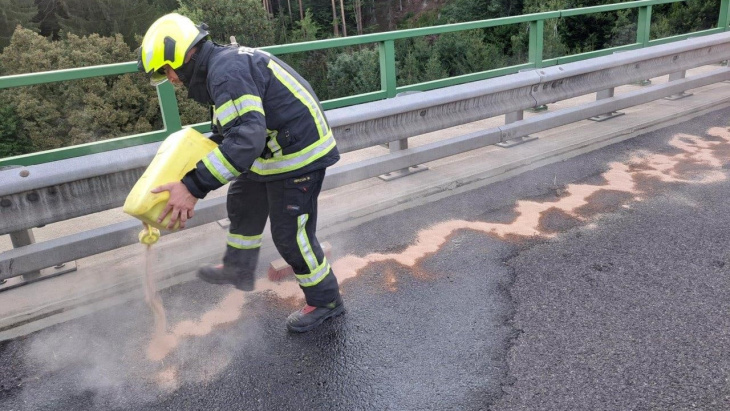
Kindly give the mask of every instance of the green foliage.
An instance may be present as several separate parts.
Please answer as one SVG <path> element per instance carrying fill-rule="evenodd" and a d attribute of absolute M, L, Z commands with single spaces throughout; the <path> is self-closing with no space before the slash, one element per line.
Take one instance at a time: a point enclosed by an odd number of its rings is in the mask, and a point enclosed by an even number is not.
<path fill-rule="evenodd" d="M 447 70 L 443 67 L 440 51 L 434 46 L 435 38 L 416 38 L 396 43 L 397 72 L 399 85 L 409 85 L 448 77 Z"/>
<path fill-rule="evenodd" d="M 142 74 L 111 76 L 9 89 L 6 91 L 7 101 L 15 107 L 15 113 L 22 125 L 22 129 L 36 150 L 45 150 L 162 128 L 155 90 L 149 86 Z M 15 31 L 10 44 L 0 56 L 0 64 L 7 73 L 21 73 L 98 65 L 116 61 L 133 61 L 133 53 L 119 35 L 112 37 L 103 37 L 96 35 L 81 37 L 70 34 L 58 41 L 53 42 L 27 29 L 20 29 Z"/>
<path fill-rule="evenodd" d="M 522 0 L 453 0 L 445 4 L 441 11 L 441 16 L 439 20 L 441 24 L 481 20 L 522 14 L 523 7 Z"/>
<path fill-rule="evenodd" d="M 620 10 L 616 12 L 616 19 L 614 25 L 611 29 L 611 36 L 605 45 L 608 47 L 613 47 L 635 43 L 637 39 L 637 26 L 638 12 L 635 10 Z"/>
<path fill-rule="evenodd" d="M 441 12 L 440 23 L 445 24 L 481 20 L 492 17 L 499 16 L 497 2 L 488 0 L 453 0 L 445 5 Z"/>
<path fill-rule="evenodd" d="M 485 43 L 481 30 L 470 30 L 466 31 L 449 33 L 439 36 L 434 45 L 434 49 L 442 57 L 442 64 L 449 77 L 483 71 L 504 66 L 505 62 L 505 57 L 498 46 Z"/>
<path fill-rule="evenodd" d="M 0 95 L 0 158 L 14 156 L 29 153 L 33 151 L 32 143 L 27 137 L 23 131 L 19 120 L 12 105 L 7 102 L 7 92 Z"/>
<path fill-rule="evenodd" d="M 653 19 L 651 30 L 651 35 L 652 39 L 672 36 L 711 28 L 716 26 L 720 7 L 720 0 L 706 0 L 702 1 L 692 1 L 653 6 Z"/>
<path fill-rule="evenodd" d="M 275 37 L 273 25 L 261 1 L 255 0 L 180 0 L 179 13 L 188 17 L 197 23 L 204 22 L 209 25 L 212 38 L 220 44 L 228 44 L 230 36 L 234 36 L 239 44 L 251 47 L 259 47 L 274 44 Z"/>
<path fill-rule="evenodd" d="M 293 43 L 317 40 L 320 27 L 314 20 L 311 10 L 307 9 L 305 12 L 305 19 L 295 22 L 295 27 L 291 33 L 291 42 Z"/>
<path fill-rule="evenodd" d="M 427 62 L 424 70 L 422 76 L 422 80 L 423 82 L 447 78 L 448 74 L 442 63 L 441 58 L 437 50 L 436 52 L 432 53 Z"/>
<path fill-rule="evenodd" d="M 499 47 L 485 41 L 483 30 L 469 30 L 469 31 L 449 33 L 428 38 L 418 38 L 396 43 L 396 52 L 398 71 L 398 85 L 407 85 L 489 70 L 505 66 L 508 60 Z"/>
<path fill-rule="evenodd" d="M 330 98 L 334 98 L 366 93 L 380 90 L 379 58 L 377 50 L 367 49 L 358 50 L 350 53 L 342 53 L 337 55 L 334 61 L 327 63 L 328 94 Z"/>
<path fill-rule="evenodd" d="M 295 53 L 282 56 L 282 59 L 304 77 L 311 85 L 320 100 L 325 100 L 331 98 L 329 92 L 327 73 L 327 62 L 329 56 L 333 56 L 341 50 L 317 50 L 301 53 Z M 304 19 L 294 23 L 294 28 L 289 35 L 290 43 L 293 43 L 316 40 L 321 27 L 314 21 L 313 16 L 310 10 L 306 10 Z"/>
<path fill-rule="evenodd" d="M 604 12 L 594 14 L 575 16 L 564 18 L 558 28 L 562 40 L 569 50 L 577 53 L 603 49 L 610 41 L 612 37 L 612 32 L 616 22 L 616 12 Z M 569 8 L 577 8 L 593 6 L 610 3 L 614 3 L 616 1 L 596 0 L 569 0 L 566 6 Z"/>
<path fill-rule="evenodd" d="M 37 13 L 32 17 L 30 21 L 38 24 L 41 35 L 51 38 L 55 40 L 59 39 L 59 34 L 61 29 L 60 20 L 69 18 L 68 9 L 64 0 L 35 0 L 34 2 L 37 6 Z"/>
<path fill-rule="evenodd" d="M 38 25 L 30 22 L 37 12 L 37 8 L 31 1 L 25 0 L 0 0 L 0 51 L 8 44 L 13 33 L 18 25 L 23 25 L 27 27 Z"/>
<path fill-rule="evenodd" d="M 64 17 L 57 20 L 63 31 L 81 36 L 96 34 L 106 37 L 121 34 L 129 46 L 134 48 L 138 45 L 134 42 L 135 35 L 143 34 L 150 25 L 161 15 L 171 12 L 177 6 L 176 1 L 122 0 L 41 0 L 52 2 L 62 6 Z"/>
<path fill-rule="evenodd" d="M 285 44 L 289 43 L 289 32 L 292 25 L 292 20 L 290 15 L 285 14 L 283 10 L 280 9 L 275 20 L 273 22 L 274 26 L 275 38 L 275 44 Z"/>

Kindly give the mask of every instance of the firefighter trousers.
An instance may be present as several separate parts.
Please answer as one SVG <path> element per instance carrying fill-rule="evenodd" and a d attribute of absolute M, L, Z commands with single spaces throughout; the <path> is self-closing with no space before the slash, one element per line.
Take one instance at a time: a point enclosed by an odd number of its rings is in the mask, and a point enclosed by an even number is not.
<path fill-rule="evenodd" d="M 231 224 L 229 230 L 226 252 L 223 260 L 226 270 L 232 270 L 241 278 L 253 277 L 256 269 L 263 231 L 268 217 L 270 221 L 271 236 L 278 252 L 293 269 L 297 280 L 305 295 L 307 305 L 323 307 L 339 299 L 340 295 L 337 280 L 316 237 L 317 201 L 325 174 L 325 168 L 299 176 L 276 181 L 264 182 L 251 181 L 244 173 L 230 184 L 227 200 L 227 211 Z"/>

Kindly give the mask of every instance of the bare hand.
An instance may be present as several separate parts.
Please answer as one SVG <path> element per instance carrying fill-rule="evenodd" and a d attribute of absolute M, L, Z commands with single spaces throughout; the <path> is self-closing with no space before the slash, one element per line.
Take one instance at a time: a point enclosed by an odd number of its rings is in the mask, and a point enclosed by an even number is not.
<path fill-rule="evenodd" d="M 173 229 L 177 221 L 180 220 L 180 228 L 184 228 L 186 221 L 194 216 L 194 207 L 198 199 L 192 195 L 184 184 L 178 181 L 159 186 L 151 191 L 153 193 L 159 193 L 167 190 L 170 194 L 167 204 L 157 221 L 160 224 L 169 213 L 171 217 L 167 229 Z"/>

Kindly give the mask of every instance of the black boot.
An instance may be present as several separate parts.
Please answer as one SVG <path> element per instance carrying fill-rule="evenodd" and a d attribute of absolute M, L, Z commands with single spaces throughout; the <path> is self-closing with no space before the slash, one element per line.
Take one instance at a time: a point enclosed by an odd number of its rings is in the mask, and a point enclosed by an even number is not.
<path fill-rule="evenodd" d="M 254 277 L 252 272 L 250 275 L 242 275 L 231 269 L 227 269 L 223 264 L 218 265 L 207 265 L 199 268 L 197 274 L 200 279 L 211 284 L 232 284 L 237 288 L 244 291 L 252 291 L 254 288 Z"/>
<path fill-rule="evenodd" d="M 322 323 L 327 319 L 343 314 L 345 311 L 344 304 L 339 296 L 336 300 L 324 307 L 317 307 L 306 305 L 301 309 L 291 314 L 287 320 L 287 329 L 291 332 L 303 333 L 312 330 Z"/>

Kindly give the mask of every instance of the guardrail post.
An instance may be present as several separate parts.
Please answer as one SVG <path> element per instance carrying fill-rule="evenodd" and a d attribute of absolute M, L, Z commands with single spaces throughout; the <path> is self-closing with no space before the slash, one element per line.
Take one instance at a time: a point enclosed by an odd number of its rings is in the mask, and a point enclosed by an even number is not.
<path fill-rule="evenodd" d="M 652 9 L 652 5 L 647 5 L 649 6 L 639 7 L 638 11 L 637 34 L 637 43 L 641 44 L 642 48 L 647 46 L 649 44 L 650 36 L 651 17 Z"/>
<path fill-rule="evenodd" d="M 526 136 L 522 136 L 507 140 L 496 144 L 498 146 L 503 148 L 507 148 L 524 143 L 537 139 L 537 137 L 528 135 Z M 505 114 L 505 124 L 513 123 L 524 119 L 524 110 L 519 110 L 514 112 L 508 113 Z"/>
<path fill-rule="evenodd" d="M 0 291 L 4 291 L 34 282 L 59 275 L 76 270 L 76 262 L 63 263 L 51 268 L 38 271 L 29 272 L 17 277 L 9 279 L 0 280 Z M 32 229 L 27 229 L 9 233 L 13 248 L 19 248 L 36 243 Z"/>
<path fill-rule="evenodd" d="M 548 110 L 548 106 L 546 104 L 542 104 L 542 105 L 537 106 L 526 109 L 528 111 L 533 113 L 537 113 Z M 533 71 L 533 69 L 520 69 L 519 72 L 522 72 Z M 517 120 L 510 121 L 509 122 L 507 118 L 505 120 L 507 125 L 510 122 L 516 121 Z M 518 119 L 520 120 L 523 118 L 521 117 Z"/>
<path fill-rule="evenodd" d="M 636 41 L 643 48 L 649 46 L 650 36 L 652 5 L 641 7 L 638 10 L 637 35 Z M 637 82 L 638 85 L 642 86 L 651 85 L 651 80 L 647 79 Z"/>
<path fill-rule="evenodd" d="M 389 181 L 419 172 L 428 170 L 428 167 L 421 165 L 415 165 L 378 176 L 379 178 L 385 181 Z M 390 153 L 395 153 L 402 150 L 406 150 L 408 147 L 408 138 L 398 140 L 387 143 Z M 396 94 L 395 98 L 402 96 L 419 93 L 421 91 L 410 91 Z"/>
<path fill-rule="evenodd" d="M 391 98 L 396 96 L 396 89 L 397 85 L 396 78 L 395 55 L 394 40 L 387 40 L 379 43 L 379 56 L 381 80 L 381 90 L 386 92 L 386 97 Z"/>
<path fill-rule="evenodd" d="M 607 120 L 616 117 L 626 114 L 622 112 L 611 112 L 603 114 L 597 116 L 591 117 L 588 119 L 599 122 Z M 614 87 L 609 89 L 603 90 L 596 93 L 596 99 L 597 101 L 602 99 L 611 98 L 614 96 Z"/>
<path fill-rule="evenodd" d="M 727 31 L 730 20 L 730 0 L 721 0 L 720 10 L 718 19 L 718 23 L 717 28 L 723 28 Z"/>
<path fill-rule="evenodd" d="M 21 247 L 35 243 L 35 239 L 31 228 L 26 230 L 17 231 L 9 234 L 13 248 L 17 248 Z M 35 271 L 23 275 L 23 279 L 27 281 L 37 279 L 40 275 L 40 271 Z"/>
<path fill-rule="evenodd" d="M 669 76 L 668 81 L 670 82 L 682 79 L 684 79 L 686 74 L 686 69 L 678 72 L 672 73 Z M 665 97 L 665 99 L 670 100 L 678 100 L 693 95 L 692 93 L 688 93 L 684 91 L 670 96 Z"/>
<path fill-rule="evenodd" d="M 533 64 L 535 69 L 543 67 L 543 46 L 544 20 L 537 20 L 529 22 L 529 45 L 528 54 L 529 62 Z"/>
<path fill-rule="evenodd" d="M 171 133 L 182 129 L 182 125 L 174 87 L 169 81 L 167 81 L 157 86 L 157 90 L 160 107 L 164 125 L 167 132 Z"/>

